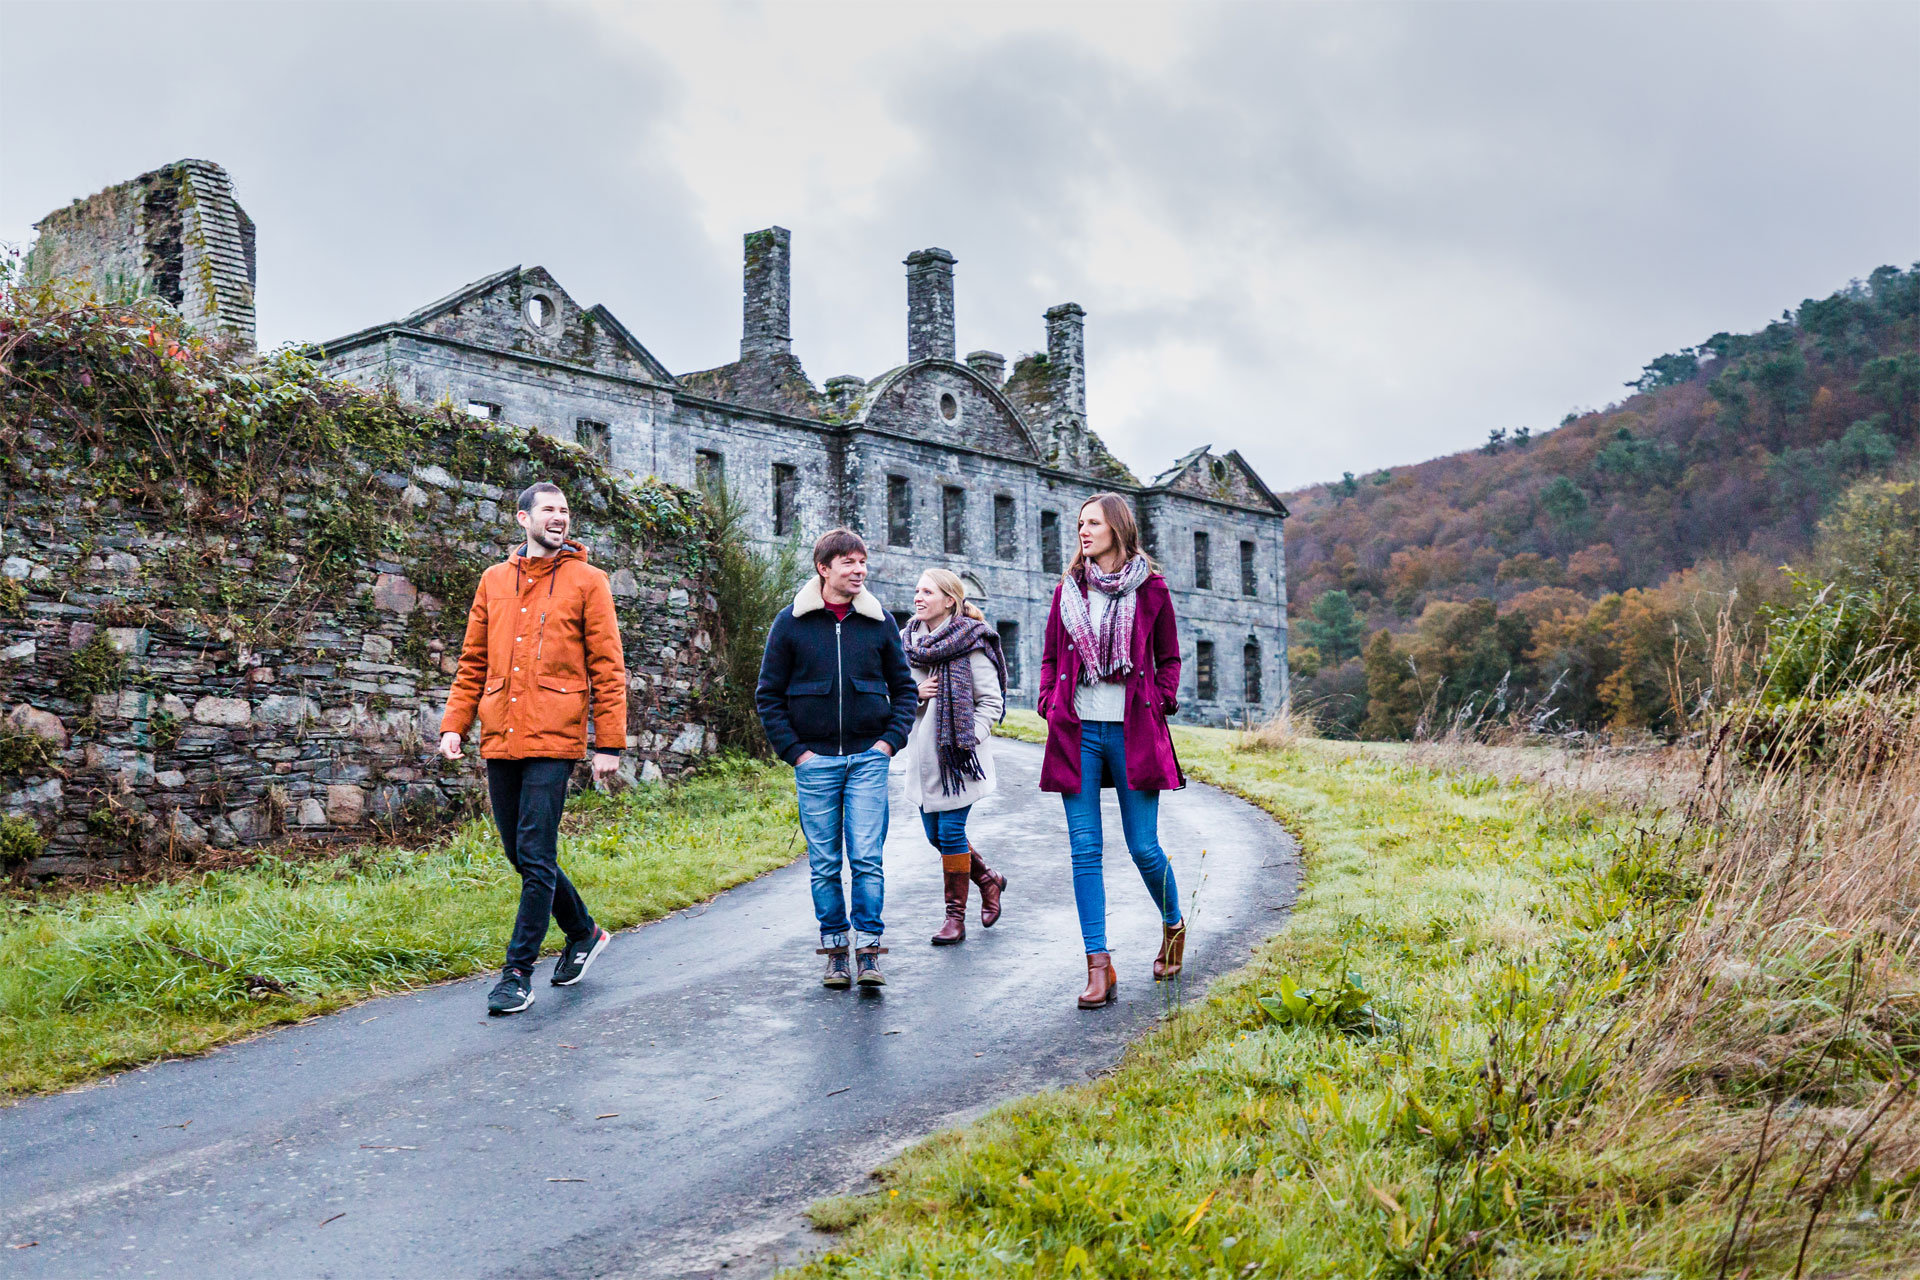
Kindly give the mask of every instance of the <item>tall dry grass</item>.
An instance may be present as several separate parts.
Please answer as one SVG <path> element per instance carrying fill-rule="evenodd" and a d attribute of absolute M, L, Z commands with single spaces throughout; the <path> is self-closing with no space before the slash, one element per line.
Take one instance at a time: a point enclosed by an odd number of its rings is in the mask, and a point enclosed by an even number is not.
<path fill-rule="evenodd" d="M 1696 1228 L 1713 1233 L 1713 1274 L 1883 1274 L 1888 1257 L 1903 1258 L 1920 1274 L 1920 724 L 1910 657 L 1897 657 L 1851 695 L 1768 707 L 1752 696 L 1765 680 L 1755 651 L 1723 633 L 1713 660 L 1714 683 L 1688 707 L 1693 732 L 1676 743 L 1598 744 L 1534 732 L 1524 711 L 1495 722 L 1458 717 L 1412 749 L 1418 764 L 1487 773 L 1593 798 L 1632 815 L 1639 838 L 1605 874 L 1625 889 L 1618 926 L 1622 965 L 1638 969 L 1636 990 L 1606 1034 L 1612 1081 L 1585 1139 L 1645 1195 L 1689 1201 Z"/>

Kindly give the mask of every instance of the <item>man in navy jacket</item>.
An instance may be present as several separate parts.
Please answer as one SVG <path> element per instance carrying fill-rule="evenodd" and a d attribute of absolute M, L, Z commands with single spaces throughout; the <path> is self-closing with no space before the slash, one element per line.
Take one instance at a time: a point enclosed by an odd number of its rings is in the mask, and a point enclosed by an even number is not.
<path fill-rule="evenodd" d="M 879 964 L 884 889 L 882 851 L 888 825 L 888 772 L 892 755 L 905 746 L 918 699 L 896 626 L 866 587 L 867 553 L 861 537 L 847 529 L 834 529 L 817 540 L 812 557 L 816 572 L 770 628 L 756 691 L 757 710 L 772 749 L 795 769 L 800 821 L 808 846 L 813 901 L 827 963 L 823 984 L 836 988 L 850 987 L 848 931 L 851 923 L 858 983 L 863 986 L 885 985 Z M 852 874 L 851 922 L 841 880 L 842 849 Z"/>

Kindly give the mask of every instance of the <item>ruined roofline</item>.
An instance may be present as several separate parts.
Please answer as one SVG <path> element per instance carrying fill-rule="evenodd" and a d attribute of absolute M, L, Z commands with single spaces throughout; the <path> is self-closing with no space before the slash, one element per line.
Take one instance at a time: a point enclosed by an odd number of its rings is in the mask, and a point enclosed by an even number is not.
<path fill-rule="evenodd" d="M 1164 493 L 1225 506 L 1241 510 L 1259 510 L 1241 503 L 1209 495 L 1188 493 L 1173 487 L 1201 458 L 1211 453 L 1212 445 L 1201 445 L 1177 460 L 1172 466 L 1158 474 L 1151 482 L 1140 487 L 1143 493 Z M 1236 448 L 1218 457 L 1239 470 L 1256 490 L 1284 520 L 1291 514 L 1283 501 L 1276 495 Z"/>
<path fill-rule="evenodd" d="M 391 335 L 405 334 L 429 341 L 536 362 L 573 371 L 631 380 L 627 375 L 619 375 L 526 352 L 430 332 L 423 326 L 465 304 L 542 267 L 527 269 L 521 263 L 474 281 L 396 321 L 379 323 L 330 340 L 305 344 L 300 350 L 314 359 L 337 355 Z M 607 327 L 646 367 L 653 382 L 670 387 L 679 385 L 671 373 L 603 303 L 582 309 L 582 314 Z"/>

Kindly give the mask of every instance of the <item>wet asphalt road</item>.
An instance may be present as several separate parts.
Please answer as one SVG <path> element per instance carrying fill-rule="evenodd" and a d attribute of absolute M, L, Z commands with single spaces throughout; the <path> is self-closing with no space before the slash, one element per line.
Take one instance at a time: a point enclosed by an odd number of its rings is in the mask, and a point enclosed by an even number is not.
<path fill-rule="evenodd" d="M 818 1246 L 800 1213 L 816 1197 L 866 1188 L 868 1172 L 915 1139 L 1021 1094 L 1087 1078 L 1162 1013 L 1171 994 L 1150 980 L 1159 923 L 1123 845 L 1110 791 L 1106 809 L 1109 926 L 1121 1001 L 1102 1012 L 1074 1008 L 1084 977 L 1059 800 L 1037 791 L 1039 748 L 996 740 L 1001 792 L 978 807 L 969 827 L 977 847 L 1011 879 L 1000 924 L 981 931 L 974 895 L 966 944 L 937 950 L 926 945 L 941 916 L 938 864 L 895 777 L 887 861 L 888 987 L 876 994 L 820 988 L 804 860 L 663 921 L 618 935 L 579 987 L 551 988 L 543 960 L 531 1010 L 503 1020 L 484 1016 L 490 976 L 376 1001 L 189 1061 L 173 1061 L 0 1111 L 0 1246 L 0 1269 L 8 1277 L 667 1277 L 756 1274 Z M 1160 828 L 1190 914 L 1186 999 L 1278 927 L 1299 883 L 1298 855 L 1286 833 L 1252 806 L 1198 784 L 1163 797 Z"/>

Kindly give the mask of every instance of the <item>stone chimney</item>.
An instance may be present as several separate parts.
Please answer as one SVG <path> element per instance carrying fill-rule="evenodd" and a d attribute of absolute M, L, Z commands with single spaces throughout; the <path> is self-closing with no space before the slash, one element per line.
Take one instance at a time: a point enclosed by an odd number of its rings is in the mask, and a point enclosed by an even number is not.
<path fill-rule="evenodd" d="M 742 360 L 783 356 L 791 353 L 790 316 L 790 231 L 776 226 L 744 235 Z"/>
<path fill-rule="evenodd" d="M 966 364 L 996 388 L 1002 387 L 1005 380 L 1006 359 L 1001 353 L 984 350 L 967 353 L 965 360 Z"/>
<path fill-rule="evenodd" d="M 1048 309 L 1045 313 L 1048 343 L 1048 360 L 1054 371 L 1055 384 L 1059 391 L 1058 413 L 1084 424 L 1086 416 L 1086 378 L 1084 340 L 1084 311 L 1078 304 L 1069 302 Z"/>
<path fill-rule="evenodd" d="M 908 358 L 910 363 L 926 359 L 954 360 L 955 356 L 955 334 L 953 280 L 954 256 L 943 249 L 929 248 L 912 253 L 904 261 L 908 269 Z"/>
<path fill-rule="evenodd" d="M 834 413 L 843 418 L 850 413 L 866 386 L 865 380 L 855 375 L 839 375 L 827 379 L 824 385 L 825 393 Z"/>

